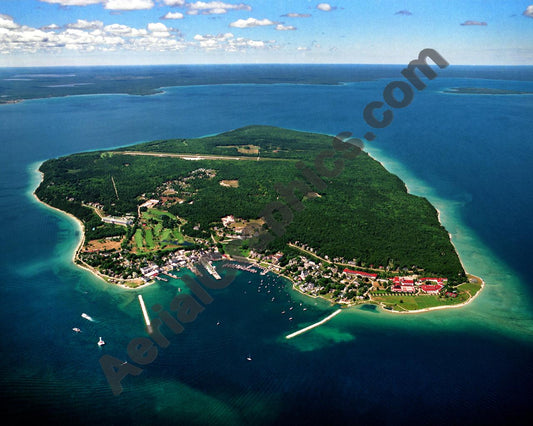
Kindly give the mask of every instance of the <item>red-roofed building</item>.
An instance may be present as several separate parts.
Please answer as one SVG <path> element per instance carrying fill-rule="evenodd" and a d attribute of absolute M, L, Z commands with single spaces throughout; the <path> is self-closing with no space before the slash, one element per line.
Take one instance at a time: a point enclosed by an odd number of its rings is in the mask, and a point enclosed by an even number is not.
<path fill-rule="evenodd" d="M 431 281 L 429 282 L 434 282 L 440 284 L 444 283 L 442 282 L 447 282 L 447 278 L 443 278 L 427 277 L 423 277 L 425 278 L 420 278 L 418 279 L 422 282 Z"/>
<path fill-rule="evenodd" d="M 377 274 L 368 273 L 361 271 L 356 271 L 345 268 L 343 271 L 344 273 L 349 274 L 355 275 L 357 276 L 369 278 L 373 278 L 373 279 L 377 278 Z"/>
<path fill-rule="evenodd" d="M 444 287 L 443 286 L 442 284 L 437 284 L 433 285 L 421 285 L 420 287 L 422 291 L 428 294 L 439 294 L 440 290 Z"/>

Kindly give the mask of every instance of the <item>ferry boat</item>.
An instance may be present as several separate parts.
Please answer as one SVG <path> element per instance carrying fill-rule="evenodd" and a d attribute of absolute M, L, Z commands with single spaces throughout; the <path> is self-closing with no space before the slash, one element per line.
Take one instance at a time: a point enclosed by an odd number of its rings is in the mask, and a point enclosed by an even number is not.
<path fill-rule="evenodd" d="M 99 337 L 99 341 L 96 343 L 100 346 L 106 345 L 105 344 L 105 342 L 101 339 L 103 338 Z"/>

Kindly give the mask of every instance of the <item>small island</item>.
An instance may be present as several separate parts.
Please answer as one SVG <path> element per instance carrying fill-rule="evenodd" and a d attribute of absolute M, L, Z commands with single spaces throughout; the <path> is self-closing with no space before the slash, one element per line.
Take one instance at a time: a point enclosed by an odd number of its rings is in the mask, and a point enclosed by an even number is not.
<path fill-rule="evenodd" d="M 482 95 L 528 95 L 533 94 L 533 92 L 521 91 L 511 90 L 505 89 L 485 88 L 458 87 L 460 88 L 449 88 L 443 91 L 444 93 L 453 94 L 459 94 Z"/>
<path fill-rule="evenodd" d="M 409 313 L 460 306 L 472 300 L 484 285 L 480 278 L 466 274 L 448 233 L 439 222 L 438 213 L 427 199 L 409 194 L 403 182 L 363 151 L 352 158 L 346 156 L 342 173 L 335 177 L 323 176 L 309 180 L 309 173 L 320 153 L 331 146 L 331 136 L 264 126 L 250 126 L 205 138 L 160 140 L 113 150 L 82 153 L 45 161 L 40 167 L 42 181 L 35 193 L 39 200 L 76 218 L 82 225 L 82 237 L 75 254 L 75 262 L 108 282 L 132 288 L 176 277 L 175 269 L 188 268 L 198 274 L 200 268 L 217 277 L 216 267 L 240 269 L 263 274 L 272 272 L 291 280 L 294 289 L 312 297 L 320 297 L 340 305 L 375 304 L 388 311 Z M 280 194 L 291 195 L 295 207 L 292 219 L 281 233 L 273 233 L 263 212 L 265 206 L 280 199 Z M 258 234 L 269 234 L 269 243 L 260 249 L 255 243 Z"/>

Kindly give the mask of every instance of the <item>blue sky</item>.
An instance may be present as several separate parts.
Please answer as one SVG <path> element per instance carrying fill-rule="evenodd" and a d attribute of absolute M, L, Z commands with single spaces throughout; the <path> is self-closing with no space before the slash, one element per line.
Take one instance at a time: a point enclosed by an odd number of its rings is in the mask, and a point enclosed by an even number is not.
<path fill-rule="evenodd" d="M 533 0 L 342 0 L 326 2 L 304 0 L 216 1 L 166 0 L 0 0 L 0 66 L 161 64 L 258 63 L 406 63 L 424 48 L 434 48 L 451 63 L 479 65 L 533 65 Z"/>

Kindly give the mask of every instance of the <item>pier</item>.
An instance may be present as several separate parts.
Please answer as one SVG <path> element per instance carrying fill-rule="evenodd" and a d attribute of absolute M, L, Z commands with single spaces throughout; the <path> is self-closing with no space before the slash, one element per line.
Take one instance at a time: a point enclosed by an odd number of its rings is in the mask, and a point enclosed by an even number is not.
<path fill-rule="evenodd" d="M 306 332 L 323 324 L 330 320 L 341 312 L 341 309 L 338 309 L 338 310 L 322 320 L 318 322 L 286 336 L 286 339 L 290 339 Z"/>
<path fill-rule="evenodd" d="M 150 319 L 148 315 L 144 301 L 142 297 L 142 295 L 138 295 L 139 302 L 142 310 L 145 322 L 148 328 L 150 328 L 151 322 L 150 324 Z"/>
<path fill-rule="evenodd" d="M 216 279 L 219 280 L 221 279 L 220 275 L 218 274 L 215 268 L 210 261 L 201 261 L 202 266 Z"/>
<path fill-rule="evenodd" d="M 222 267 L 246 271 L 251 273 L 255 273 L 259 272 L 250 264 L 245 266 L 240 264 L 234 263 L 224 263 L 222 266 Z"/>

